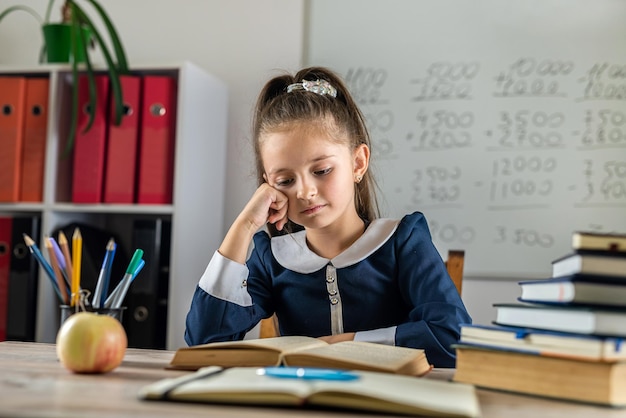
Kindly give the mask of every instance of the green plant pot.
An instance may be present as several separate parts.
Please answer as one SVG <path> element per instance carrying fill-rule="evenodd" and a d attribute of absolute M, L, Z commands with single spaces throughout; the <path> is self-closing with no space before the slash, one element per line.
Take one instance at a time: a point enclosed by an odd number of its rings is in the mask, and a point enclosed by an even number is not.
<path fill-rule="evenodd" d="M 71 26 L 67 24 L 47 24 L 42 26 L 46 49 L 47 59 L 47 63 L 69 63 L 72 52 L 71 37 Z M 76 60 L 78 62 L 85 62 L 84 50 L 81 44 L 79 44 Z M 88 29 L 82 28 L 85 39 L 90 39 L 90 33 Z M 78 43 L 82 42 L 82 38 L 78 37 Z"/>

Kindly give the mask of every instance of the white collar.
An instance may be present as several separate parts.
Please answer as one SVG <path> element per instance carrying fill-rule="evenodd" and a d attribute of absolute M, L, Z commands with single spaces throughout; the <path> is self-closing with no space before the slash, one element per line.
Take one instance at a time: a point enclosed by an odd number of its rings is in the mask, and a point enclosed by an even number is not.
<path fill-rule="evenodd" d="M 271 238 L 271 246 L 272 252 L 279 264 L 286 268 L 302 274 L 309 274 L 322 268 L 330 262 L 337 268 L 343 268 L 354 264 L 366 258 L 382 246 L 393 234 L 397 228 L 400 220 L 390 219 L 376 219 L 368 226 L 363 235 L 356 240 L 350 247 L 332 259 L 323 258 L 311 251 L 306 243 L 306 231 L 299 231 L 295 233 Z"/>

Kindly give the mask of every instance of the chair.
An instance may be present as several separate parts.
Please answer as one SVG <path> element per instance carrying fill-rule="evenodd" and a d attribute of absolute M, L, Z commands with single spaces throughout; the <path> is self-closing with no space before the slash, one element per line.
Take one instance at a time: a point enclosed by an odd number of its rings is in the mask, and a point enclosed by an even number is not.
<path fill-rule="evenodd" d="M 464 267 L 464 250 L 449 250 L 447 259 L 445 263 L 449 275 L 454 283 L 459 294 L 462 295 L 462 287 Z"/>
<path fill-rule="evenodd" d="M 445 263 L 448 273 L 454 283 L 459 294 L 462 295 L 462 287 L 464 264 L 464 250 L 449 250 L 447 259 Z M 260 338 L 265 338 L 276 337 L 280 335 L 278 331 L 278 321 L 276 315 L 273 315 L 272 317 L 262 320 L 260 326 Z"/>

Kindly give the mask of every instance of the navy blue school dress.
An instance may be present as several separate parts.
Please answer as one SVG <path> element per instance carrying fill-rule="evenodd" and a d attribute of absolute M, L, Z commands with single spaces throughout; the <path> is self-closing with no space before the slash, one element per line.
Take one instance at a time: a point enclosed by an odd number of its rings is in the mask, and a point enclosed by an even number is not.
<path fill-rule="evenodd" d="M 190 345 L 241 339 L 262 319 L 277 313 L 281 335 L 302 335 L 314 337 L 355 332 L 355 340 L 425 349 L 428 360 L 436 367 L 455 367 L 455 355 L 451 345 L 459 340 L 461 323 L 472 322 L 433 242 L 423 213 L 415 212 L 400 220 L 378 219 L 371 222 L 361 237 L 350 247 L 333 259 L 322 258 L 307 248 L 305 230 L 272 238 L 263 230 L 254 235 L 254 247 L 245 265 L 231 261 L 215 252 L 196 289 L 186 321 L 185 341 Z"/>

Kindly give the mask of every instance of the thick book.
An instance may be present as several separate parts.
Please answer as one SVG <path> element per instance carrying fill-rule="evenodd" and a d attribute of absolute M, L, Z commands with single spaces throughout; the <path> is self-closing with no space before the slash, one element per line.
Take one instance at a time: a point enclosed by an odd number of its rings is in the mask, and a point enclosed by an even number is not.
<path fill-rule="evenodd" d="M 626 309 L 618 309 L 598 308 L 581 305 L 574 306 L 570 305 L 526 304 L 494 304 L 496 311 L 496 318 L 495 323 L 499 325 L 533 328 L 574 333 L 620 337 L 626 337 Z"/>
<path fill-rule="evenodd" d="M 575 358 L 600 361 L 626 361 L 626 345 L 622 338 L 594 336 L 541 330 L 529 328 L 464 324 L 461 328 L 460 344 L 464 344 L 490 348 L 515 350 L 548 356 L 553 356 Z"/>
<path fill-rule="evenodd" d="M 626 280 L 608 280 L 603 276 L 570 275 L 551 279 L 526 281 L 519 282 L 521 293 L 519 300 L 525 302 L 579 304 L 626 307 Z"/>
<path fill-rule="evenodd" d="M 620 407 L 626 406 L 626 362 L 601 362 L 544 356 L 501 350 L 484 349 L 460 344 L 455 347 L 457 356 L 456 369 L 453 381 L 471 384 L 481 387 L 565 400 Z"/>
<path fill-rule="evenodd" d="M 426 379 L 372 372 L 350 372 L 354 379 L 348 380 L 337 380 L 275 377 L 267 374 L 265 370 L 252 367 L 239 367 L 224 369 L 215 366 L 201 369 L 192 374 L 173 379 L 162 380 L 142 388 L 139 394 L 140 399 L 170 401 L 193 402 L 245 405 L 307 407 L 322 407 L 394 414 L 433 416 L 477 417 L 481 415 L 478 399 L 473 386 L 465 384 L 433 379 Z"/>
<path fill-rule="evenodd" d="M 582 231 L 575 231 L 572 235 L 572 247 L 574 250 L 603 251 L 610 251 L 626 253 L 626 234 L 614 233 L 605 233 Z"/>
<path fill-rule="evenodd" d="M 626 253 L 619 253 L 578 252 L 566 255 L 552 262 L 552 277 L 558 277 L 576 274 L 601 275 L 615 277 L 622 277 L 626 278 Z"/>
<path fill-rule="evenodd" d="M 178 348 L 170 364 L 172 368 L 195 370 L 207 366 L 233 367 L 238 366 L 278 366 L 319 367 L 373 371 L 418 376 L 428 373 L 432 368 L 426 357 L 424 350 L 364 342 L 348 341 L 333 344 L 329 344 L 317 338 L 298 336 L 285 336 L 271 338 L 209 343 L 190 347 Z"/>

